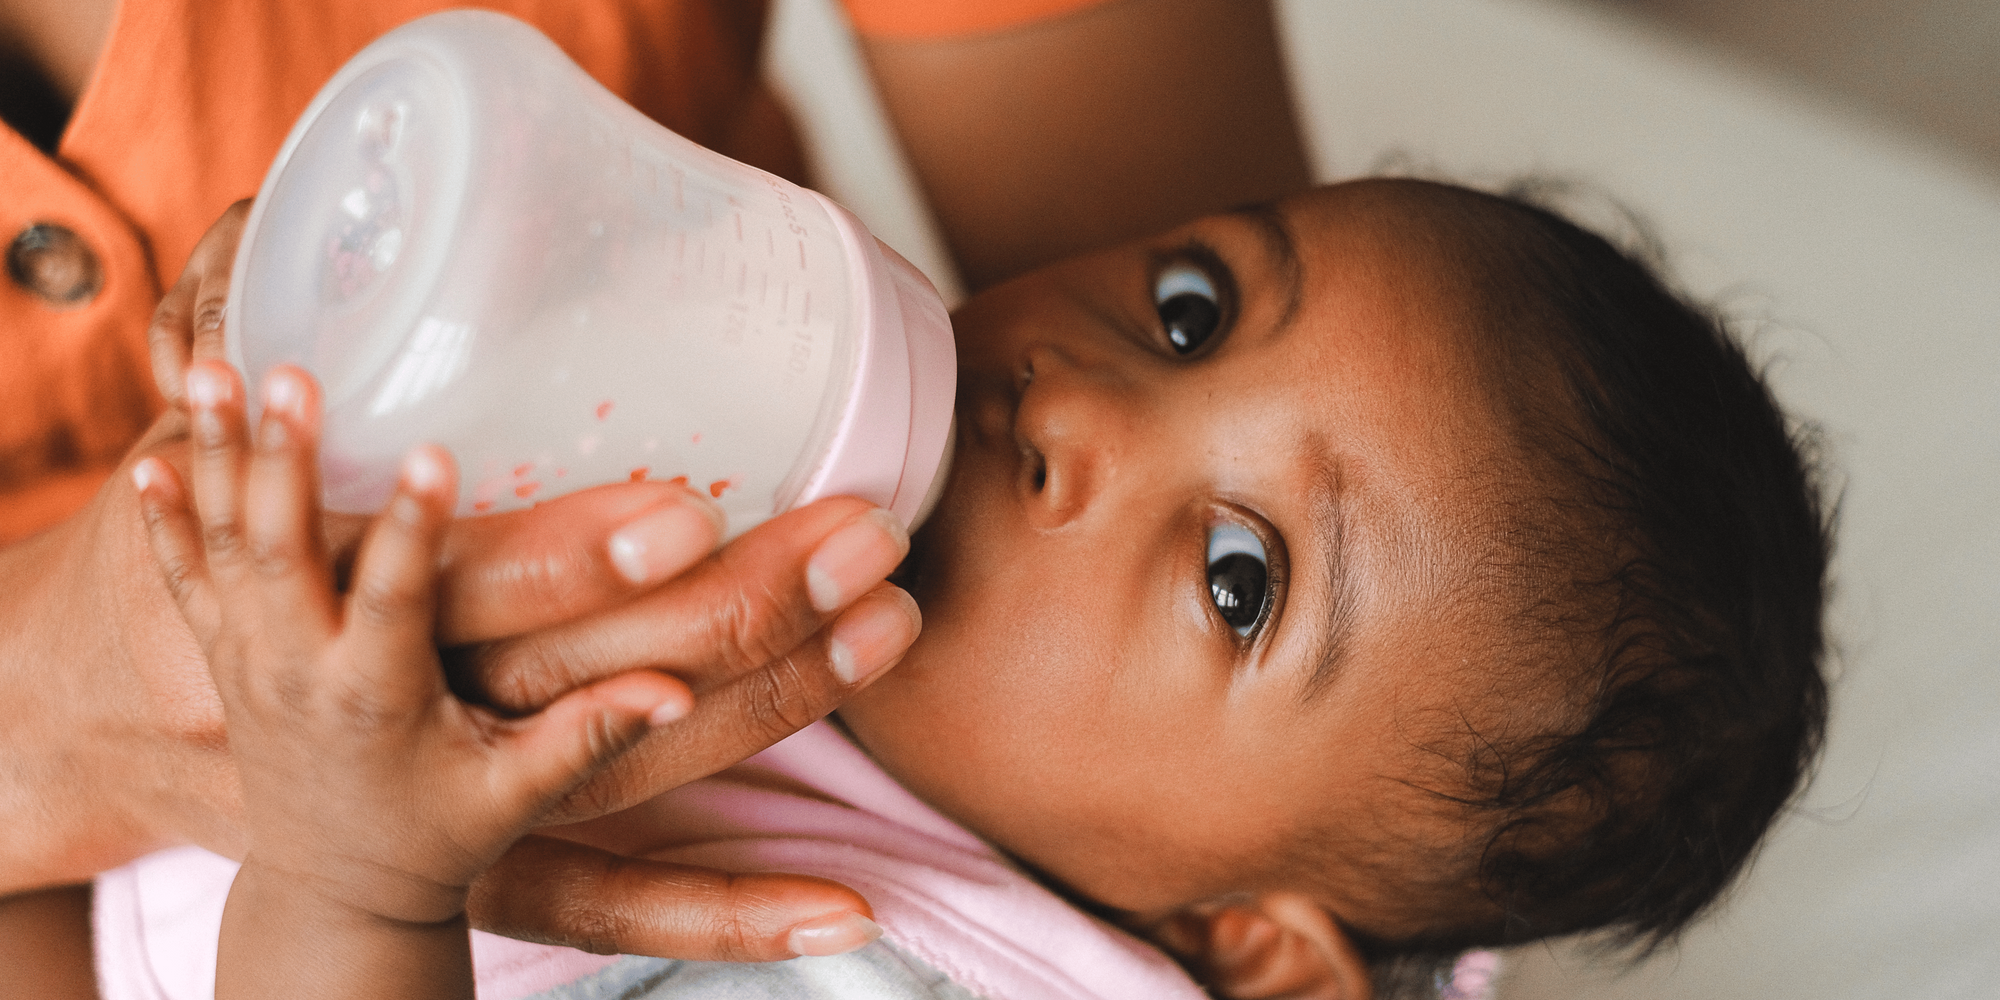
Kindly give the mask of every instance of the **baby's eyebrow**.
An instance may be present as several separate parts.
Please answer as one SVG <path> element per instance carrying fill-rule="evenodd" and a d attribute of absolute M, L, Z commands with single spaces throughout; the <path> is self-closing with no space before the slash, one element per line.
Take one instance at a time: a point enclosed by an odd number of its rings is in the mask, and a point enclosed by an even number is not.
<path fill-rule="evenodd" d="M 1354 609 L 1354 598 L 1345 564 L 1346 526 L 1341 499 L 1341 478 L 1339 464 L 1327 442 L 1316 437 L 1306 444 L 1302 458 L 1309 478 L 1308 501 L 1313 533 L 1322 550 L 1324 579 L 1321 590 L 1323 617 L 1317 622 L 1319 633 L 1309 660 L 1312 668 L 1301 686 L 1300 701 L 1310 702 L 1332 684 L 1343 662 L 1347 638 L 1351 632 Z"/>
<path fill-rule="evenodd" d="M 1232 208 L 1225 215 L 1248 222 L 1258 233 L 1280 276 L 1284 306 L 1274 332 L 1281 331 L 1288 326 L 1300 307 L 1303 286 L 1302 267 L 1293 236 L 1282 214 L 1274 203 L 1266 202 Z"/>

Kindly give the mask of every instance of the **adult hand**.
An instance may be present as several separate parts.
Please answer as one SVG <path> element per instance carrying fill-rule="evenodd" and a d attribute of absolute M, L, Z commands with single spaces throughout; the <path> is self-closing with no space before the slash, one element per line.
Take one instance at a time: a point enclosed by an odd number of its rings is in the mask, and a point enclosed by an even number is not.
<path fill-rule="evenodd" d="M 571 680 L 664 665 L 685 677 L 698 696 L 693 715 L 637 750 L 634 762 L 573 798 L 558 817 L 567 821 L 626 804 L 729 765 L 822 715 L 908 647 L 920 624 L 913 601 L 880 582 L 902 553 L 903 538 L 861 501 L 832 499 L 772 520 L 711 556 L 716 527 L 689 494 L 669 484 L 639 483 L 587 491 L 524 512 L 460 522 L 447 542 L 440 641 L 452 644 L 502 643 L 462 654 L 461 688 L 525 710 L 534 695 L 554 696 Z M 78 881 L 162 846 L 190 842 L 238 855 L 236 784 L 216 699 L 194 628 L 212 627 L 214 611 L 193 601 L 182 610 L 153 566 L 129 473 L 131 462 L 151 454 L 184 468 L 188 449 L 185 410 L 164 415 L 88 507 L 58 528 L 0 552 L 0 681 L 11 694 L 0 706 L 8 747 L 0 761 L 0 821 L 11 834 L 0 848 L 0 894 Z M 854 892 L 821 880 L 778 875 L 728 876 L 617 858 L 564 842 L 530 838 L 474 892 L 474 921 L 517 936 L 605 949 L 693 958 L 779 958 L 847 943 L 867 904 Z M 243 212 L 239 206 L 210 233 L 162 307 L 153 332 L 156 365 L 180 372 L 190 358 L 220 350 L 220 308 Z M 352 544 L 351 522 L 327 527 L 333 549 Z M 663 588 L 659 584 L 697 560 L 697 568 Z"/>

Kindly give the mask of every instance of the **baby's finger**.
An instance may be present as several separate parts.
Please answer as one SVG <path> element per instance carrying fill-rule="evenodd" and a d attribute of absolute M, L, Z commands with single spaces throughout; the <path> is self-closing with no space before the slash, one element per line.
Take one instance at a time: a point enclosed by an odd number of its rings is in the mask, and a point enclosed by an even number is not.
<path fill-rule="evenodd" d="M 242 571 L 247 557 L 241 492 L 247 460 L 242 385 L 233 369 L 219 361 L 197 361 L 187 369 L 186 391 L 191 411 L 191 476 L 195 505 L 209 567 L 226 588 L 230 577 Z"/>
<path fill-rule="evenodd" d="M 637 954 L 697 961 L 778 961 L 804 955 L 829 955 L 860 947 L 881 934 L 867 902 L 856 891 L 825 879 L 777 873 L 737 874 L 623 856 L 552 837 L 531 836 L 524 838 L 474 884 L 467 908 L 473 923 L 482 929 L 527 940 L 548 941 L 599 954 Z"/>
<path fill-rule="evenodd" d="M 250 566 L 254 572 L 258 598 L 267 610 L 269 621 L 291 623 L 286 632 L 313 644 L 330 635 L 335 623 L 332 579 L 325 562 L 318 533 L 317 438 L 318 393 L 309 375 L 291 365 L 275 367 L 266 377 L 255 451 L 247 468 L 243 516 Z"/>
<path fill-rule="evenodd" d="M 693 705 L 693 694 L 682 681 L 657 671 L 634 671 L 569 693 L 532 717 L 502 724 L 510 733 L 501 740 L 504 751 L 499 764 L 506 772 L 503 787 L 511 787 L 516 803 L 535 805 L 539 813 L 634 745 L 649 731 L 684 717 Z"/>
<path fill-rule="evenodd" d="M 200 531 L 177 472 L 163 459 L 148 456 L 135 464 L 131 472 L 156 564 L 170 593 L 185 618 L 194 623 L 212 617 L 213 599 L 209 587 Z"/>
<path fill-rule="evenodd" d="M 399 692 L 408 699 L 441 692 L 442 678 L 435 670 L 418 672 L 400 668 L 412 662 L 425 662 L 432 658 L 439 557 L 456 492 L 456 478 L 450 455 L 441 447 L 426 445 L 413 450 L 403 461 L 398 490 L 371 527 L 362 546 L 346 606 L 345 637 L 366 653 L 360 657 L 361 681 L 386 692 Z"/>

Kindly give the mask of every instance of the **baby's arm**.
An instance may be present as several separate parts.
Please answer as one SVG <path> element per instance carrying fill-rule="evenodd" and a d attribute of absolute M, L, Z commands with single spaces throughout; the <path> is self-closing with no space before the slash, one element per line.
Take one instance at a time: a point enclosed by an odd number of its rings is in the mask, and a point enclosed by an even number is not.
<path fill-rule="evenodd" d="M 226 365 L 203 360 L 187 375 L 195 445 L 191 476 L 197 516 L 172 467 L 151 458 L 134 467 L 158 562 L 219 621 L 207 652 L 242 783 L 248 851 L 227 902 L 218 957 L 217 996 L 472 997 L 473 989 L 465 909 L 469 886 L 554 802 L 656 725 L 680 717 L 692 704 L 687 686 L 663 673 L 631 672 L 570 693 L 533 716 L 510 720 L 460 702 L 448 692 L 434 646 L 437 563 L 456 488 L 449 457 L 437 448 L 418 449 L 406 460 L 397 494 L 370 527 L 343 595 L 317 532 L 317 391 L 303 371 L 281 367 L 266 380 L 263 417 L 251 446 L 240 382 Z"/>

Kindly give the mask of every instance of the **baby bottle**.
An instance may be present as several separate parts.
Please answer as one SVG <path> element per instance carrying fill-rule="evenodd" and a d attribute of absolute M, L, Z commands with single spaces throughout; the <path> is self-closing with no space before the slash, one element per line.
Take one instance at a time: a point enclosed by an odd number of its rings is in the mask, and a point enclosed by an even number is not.
<path fill-rule="evenodd" d="M 391 32 L 354 57 L 320 92 L 292 131 L 260 190 L 236 258 L 227 316 L 229 357 L 253 382 L 278 363 L 300 364 L 320 381 L 325 399 L 322 475 L 328 509 L 371 513 L 391 496 L 401 455 L 424 441 L 448 446 L 461 468 L 459 515 L 513 509 L 592 485 L 631 480 L 682 480 L 724 506 L 731 536 L 782 511 L 826 495 L 856 495 L 887 507 L 908 525 L 923 518 L 945 478 L 956 367 L 948 317 L 929 281 L 839 206 L 811 191 L 703 148 L 654 123 L 602 88 L 534 28 L 494 12 L 456 11 L 429 16 Z"/>

